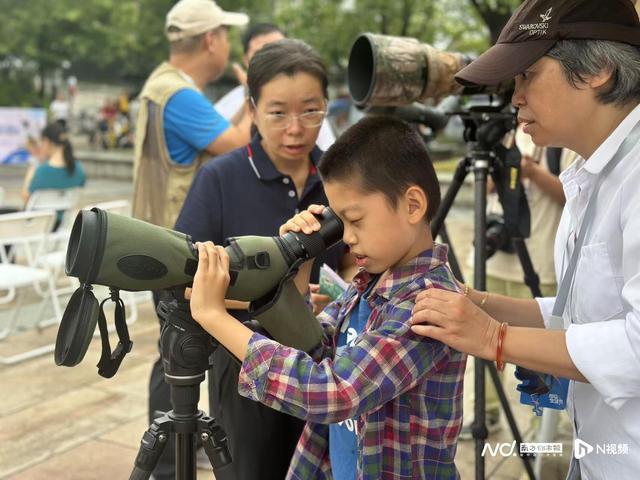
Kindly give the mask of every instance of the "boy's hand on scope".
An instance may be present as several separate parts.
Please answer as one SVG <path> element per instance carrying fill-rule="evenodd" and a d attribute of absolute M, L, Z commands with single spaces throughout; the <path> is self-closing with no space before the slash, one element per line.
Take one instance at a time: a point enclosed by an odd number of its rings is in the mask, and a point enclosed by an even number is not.
<path fill-rule="evenodd" d="M 281 236 L 289 232 L 301 232 L 308 235 L 320 230 L 320 223 L 314 214 L 321 214 L 325 207 L 321 205 L 310 205 L 308 209 L 297 214 L 280 227 L 279 232 Z M 297 288 L 302 295 L 306 293 L 311 275 L 313 260 L 309 260 L 299 267 L 299 271 L 295 278 L 295 283 Z M 314 305 L 314 313 L 316 308 Z"/>
<path fill-rule="evenodd" d="M 320 230 L 320 223 L 314 214 L 319 215 L 324 211 L 325 207 L 321 205 L 310 205 L 306 210 L 297 214 L 280 227 L 279 231 L 279 235 L 283 235 L 286 233 L 291 231 L 296 232 L 301 232 L 308 235 Z"/>
<path fill-rule="evenodd" d="M 214 245 L 211 241 L 203 243 L 195 243 L 199 253 L 198 266 L 194 279 L 192 289 L 185 290 L 185 298 L 190 299 L 191 314 L 196 321 L 200 323 L 207 318 L 226 312 L 225 302 L 224 298 L 230 281 L 229 270 L 229 256 L 223 247 Z"/>

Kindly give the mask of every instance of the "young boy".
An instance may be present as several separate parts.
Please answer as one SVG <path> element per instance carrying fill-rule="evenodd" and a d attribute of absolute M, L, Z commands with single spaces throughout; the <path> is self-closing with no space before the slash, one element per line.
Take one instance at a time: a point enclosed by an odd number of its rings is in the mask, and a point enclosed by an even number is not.
<path fill-rule="evenodd" d="M 194 319 L 243 362 L 239 380 L 239 394 L 307 421 L 287 475 L 291 479 L 459 479 L 454 460 L 462 416 L 461 405 L 465 356 L 437 341 L 416 336 L 409 327 L 416 295 L 424 289 L 436 288 L 459 291 L 447 264 L 447 246 L 434 244 L 428 224 L 438 207 L 440 196 L 436 175 L 421 139 L 406 123 L 388 117 L 366 117 L 346 131 L 324 155 L 319 165 L 330 206 L 344 222 L 344 241 L 354 254 L 361 269 L 346 292 L 318 316 L 326 334 L 322 344 L 312 355 L 284 346 L 249 330 L 225 311 L 224 296 L 229 280 L 226 250 L 209 242 L 199 245 L 199 264 L 191 294 L 191 311 Z M 283 225 L 279 234 L 294 230 L 309 234 L 321 227 L 312 213 L 321 213 L 323 206 L 312 206 Z M 295 282 L 301 290 L 308 288 L 309 262 L 301 268 Z"/>

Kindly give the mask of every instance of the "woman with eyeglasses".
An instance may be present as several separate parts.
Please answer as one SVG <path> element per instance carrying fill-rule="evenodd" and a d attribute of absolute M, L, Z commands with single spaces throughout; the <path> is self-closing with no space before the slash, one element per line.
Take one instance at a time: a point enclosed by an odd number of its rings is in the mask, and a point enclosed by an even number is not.
<path fill-rule="evenodd" d="M 195 178 L 176 224 L 176 229 L 192 236 L 194 241 L 210 241 L 222 245 L 227 237 L 246 235 L 278 235 L 279 226 L 311 204 L 326 204 L 327 200 L 316 167 L 322 153 L 315 143 L 326 114 L 328 81 L 325 67 L 317 53 L 301 40 L 284 39 L 266 45 L 255 54 L 248 67 L 247 96 L 255 134 L 248 145 L 213 159 L 200 170 Z M 233 463 L 228 468 L 215 472 L 217 480 L 282 480 L 285 476 L 296 444 L 305 422 L 238 395 L 237 387 L 240 364 L 221 347 L 214 355 L 214 365 L 209 376 L 209 398 L 212 415 L 226 432 Z M 312 280 L 317 282 L 319 268 L 324 262 L 335 270 L 348 268 L 343 247 L 337 245 L 315 260 Z M 242 321 L 250 321 L 246 303 L 230 301 L 227 305 L 231 314 Z M 313 300 L 329 301 L 314 293 Z"/>

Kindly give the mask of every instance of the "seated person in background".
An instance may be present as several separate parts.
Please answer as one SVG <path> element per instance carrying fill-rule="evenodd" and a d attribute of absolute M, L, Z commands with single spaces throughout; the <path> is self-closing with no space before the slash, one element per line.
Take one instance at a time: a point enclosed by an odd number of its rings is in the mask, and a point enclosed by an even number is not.
<path fill-rule="evenodd" d="M 459 288 L 447 265 L 447 246 L 435 244 L 428 225 L 440 202 L 440 191 L 435 171 L 421 139 L 409 125 L 388 117 L 367 117 L 343 133 L 321 159 L 319 168 L 330 205 L 344 223 L 343 241 L 349 246 L 361 269 L 343 295 L 325 308 L 318 318 L 325 332 L 322 343 L 310 354 L 283 345 L 249 329 L 226 311 L 224 296 L 229 283 L 229 258 L 222 246 L 199 242 L 199 264 L 190 296 L 192 317 L 242 362 L 238 390 L 241 395 L 307 421 L 288 471 L 288 479 L 453 479 L 460 478 L 454 460 L 462 418 L 462 388 L 466 356 L 437 341 L 419 339 L 410 329 L 410 319 L 417 294 L 431 288 L 459 292 Z M 314 204 L 280 227 L 280 235 L 292 230 L 309 234 L 321 228 L 313 213 L 320 213 L 324 207 Z M 301 267 L 295 282 L 302 293 L 308 290 L 311 261 Z"/>
<path fill-rule="evenodd" d="M 42 163 L 30 167 L 25 177 L 22 192 L 22 198 L 26 205 L 32 193 L 37 190 L 54 189 L 66 189 L 84 186 L 86 179 L 81 163 L 76 160 L 73 154 L 73 150 L 66 131 L 62 125 L 56 122 L 48 125 L 43 129 L 40 150 L 43 159 Z M 53 230 L 57 229 L 62 218 L 62 212 L 59 213 Z"/>

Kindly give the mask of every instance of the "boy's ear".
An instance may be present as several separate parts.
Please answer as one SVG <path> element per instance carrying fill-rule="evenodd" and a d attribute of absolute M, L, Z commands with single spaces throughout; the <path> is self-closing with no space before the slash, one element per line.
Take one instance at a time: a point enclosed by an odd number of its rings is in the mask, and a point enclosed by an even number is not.
<path fill-rule="evenodd" d="M 410 186 L 405 193 L 405 205 L 410 223 L 416 223 L 423 222 L 428 208 L 428 200 L 424 191 L 420 188 L 416 186 Z"/>

